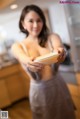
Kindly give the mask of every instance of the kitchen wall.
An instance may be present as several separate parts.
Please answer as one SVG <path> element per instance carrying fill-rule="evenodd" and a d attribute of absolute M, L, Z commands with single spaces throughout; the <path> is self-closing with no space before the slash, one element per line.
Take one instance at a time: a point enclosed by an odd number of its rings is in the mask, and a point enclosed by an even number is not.
<path fill-rule="evenodd" d="M 70 34 L 68 29 L 67 20 L 65 9 L 65 8 L 64 4 L 60 4 L 59 1 L 60 0 L 56 0 L 52 1 L 46 0 L 46 2 L 41 0 L 42 1 L 38 1 L 38 0 L 37 1 L 33 3 L 32 1 L 32 3 L 37 5 L 41 7 L 43 10 L 43 11 L 47 10 L 47 12 L 45 12 L 45 14 L 47 17 L 47 22 L 51 32 L 55 32 L 55 33 L 59 34 L 64 44 L 65 43 L 67 44 L 70 45 L 71 39 Z M 8 11 L 10 10 L 1 13 L 0 18 L 0 28 L 4 29 L 1 32 L 3 33 L 0 33 L 0 54 L 5 54 L 5 53 L 7 50 L 5 48 L 4 46 L 3 48 L 4 44 L 4 42 L 6 42 L 5 44 L 9 44 L 17 41 L 18 42 L 22 40 L 24 40 L 22 39 L 26 36 L 22 33 L 21 33 L 18 27 L 19 18 L 21 13 L 21 11 L 23 8 L 23 7 L 28 3 L 24 4 L 18 9 L 12 11 Z M 10 53 L 12 52 L 8 50 L 9 52 L 8 54 L 11 54 L 8 56 L 13 55 Z M 31 5 L 31 2 L 30 3 Z"/>
<path fill-rule="evenodd" d="M 49 18 L 51 29 L 52 32 L 55 32 L 59 34 L 62 39 L 63 42 L 70 43 L 69 35 L 68 32 L 66 22 L 64 7 L 63 5 L 59 4 L 59 0 L 58 2 L 51 2 L 51 4 L 49 0 L 49 2 L 45 2 L 41 1 L 43 2 L 37 1 L 39 2 L 33 3 L 39 5 L 42 9 L 46 9 L 48 10 Z M 19 41 L 23 39 L 24 35 L 21 33 L 20 32 L 18 26 L 19 17 L 21 12 L 21 10 L 16 10 L 16 11 L 14 10 L 13 12 L 2 14 L 0 16 L 0 27 L 3 27 L 3 29 L 5 32 L 5 38 L 7 38 L 7 40 L 10 39 L 19 40 Z M 0 41 L 1 43 L 1 39 Z"/>
<path fill-rule="evenodd" d="M 46 10 L 48 11 L 47 13 L 47 17 L 48 23 L 50 27 L 51 32 L 55 32 L 59 34 L 64 44 L 65 43 L 66 43 L 71 46 L 72 58 L 75 65 L 77 58 L 78 60 L 78 54 L 76 54 L 75 44 L 74 40 L 75 36 L 79 36 L 79 30 L 80 28 L 75 24 L 74 26 L 72 25 L 70 26 L 69 22 L 73 22 L 74 20 L 74 18 L 76 23 L 77 20 L 79 23 L 79 20 L 75 18 L 73 17 L 70 17 L 76 15 L 78 19 L 79 17 L 78 13 L 79 14 L 80 14 L 77 8 L 74 9 L 74 6 L 73 5 L 69 7 L 68 5 L 67 7 L 68 11 L 66 12 L 65 6 L 67 5 L 61 4 L 60 5 L 59 0 L 56 0 L 52 1 L 46 0 L 46 2 L 41 0 L 42 1 L 38 1 L 38 0 L 33 2 L 27 3 L 29 4 L 35 4 L 39 6 L 44 10 L 48 9 Z M 5 48 L 3 46 L 3 42 L 9 43 L 9 41 L 14 41 L 12 42 L 19 41 L 20 41 L 26 36 L 20 32 L 18 26 L 19 19 L 21 12 L 22 8 L 27 4 L 26 2 L 23 6 L 19 8 L 21 9 L 17 9 L 13 11 L 4 12 L 0 13 L 0 45 L 1 43 L 0 48 L 0 52 L 3 52 L 3 50 L 5 51 Z M 70 32 L 70 28 L 71 26 L 71 30 Z M 73 32 L 72 34 L 71 36 L 71 32 Z M 79 7 L 78 5 L 77 7 Z M 77 11 L 77 15 L 76 13 Z M 3 47 L 4 49 L 2 49 Z"/>

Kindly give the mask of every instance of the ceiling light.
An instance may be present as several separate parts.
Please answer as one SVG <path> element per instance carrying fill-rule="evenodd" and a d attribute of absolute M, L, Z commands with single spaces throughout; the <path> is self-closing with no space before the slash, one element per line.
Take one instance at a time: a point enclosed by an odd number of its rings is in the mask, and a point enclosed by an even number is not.
<path fill-rule="evenodd" d="M 19 6 L 16 4 L 12 4 L 10 7 L 12 10 L 17 8 Z"/>

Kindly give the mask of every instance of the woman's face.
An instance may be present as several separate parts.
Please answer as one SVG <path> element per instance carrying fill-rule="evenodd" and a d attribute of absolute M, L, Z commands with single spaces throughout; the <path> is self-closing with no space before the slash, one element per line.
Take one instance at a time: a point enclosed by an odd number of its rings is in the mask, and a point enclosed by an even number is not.
<path fill-rule="evenodd" d="M 39 15 L 35 12 L 33 11 L 29 11 L 31 12 L 27 13 L 24 19 L 23 24 L 24 29 L 25 29 L 30 33 L 28 34 L 34 37 L 37 37 L 40 33 L 42 29 L 43 25 L 43 22 Z"/>

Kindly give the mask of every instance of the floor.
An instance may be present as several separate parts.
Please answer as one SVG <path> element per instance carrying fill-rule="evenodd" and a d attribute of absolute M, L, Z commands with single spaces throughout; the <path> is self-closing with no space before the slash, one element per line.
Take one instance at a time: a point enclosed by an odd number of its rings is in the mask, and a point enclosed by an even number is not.
<path fill-rule="evenodd" d="M 6 108 L 2 110 L 7 110 L 9 114 L 9 118 L 12 119 L 32 119 L 32 117 L 30 107 L 28 98 L 24 98 L 26 99 L 23 99 L 15 103 L 11 106 L 7 108 Z"/>

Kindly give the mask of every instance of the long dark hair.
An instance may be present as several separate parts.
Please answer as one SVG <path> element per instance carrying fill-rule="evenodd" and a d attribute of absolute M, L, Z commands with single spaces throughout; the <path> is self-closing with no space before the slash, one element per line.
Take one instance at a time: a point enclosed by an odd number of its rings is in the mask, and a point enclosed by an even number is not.
<path fill-rule="evenodd" d="M 20 31 L 26 34 L 27 37 L 29 34 L 27 30 L 25 30 L 22 24 L 22 21 L 24 21 L 25 15 L 31 11 L 33 11 L 37 13 L 40 17 L 42 19 L 43 25 L 42 31 L 40 33 L 38 37 L 39 39 L 39 44 L 43 47 L 44 47 L 46 42 L 48 38 L 49 32 L 49 30 L 46 24 L 46 20 L 43 12 L 38 6 L 34 5 L 28 5 L 27 7 L 26 5 L 22 11 L 19 22 L 19 25 Z"/>

